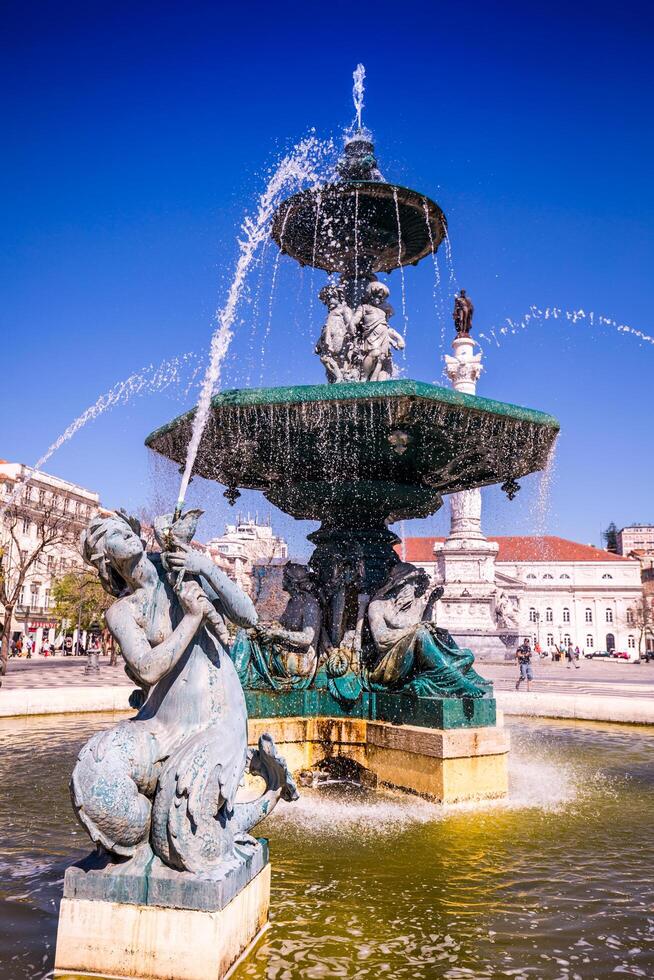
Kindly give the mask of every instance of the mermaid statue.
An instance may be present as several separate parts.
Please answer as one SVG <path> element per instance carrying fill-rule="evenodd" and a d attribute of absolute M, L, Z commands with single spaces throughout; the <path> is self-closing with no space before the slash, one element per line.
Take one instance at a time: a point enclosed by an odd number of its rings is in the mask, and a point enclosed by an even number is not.
<path fill-rule="evenodd" d="M 243 692 L 229 652 L 228 623 L 253 628 L 258 620 L 252 602 L 210 559 L 190 546 L 200 512 L 193 510 L 174 523 L 169 515 L 155 521 L 155 531 L 162 553 L 146 553 L 139 522 L 121 512 L 95 518 L 82 536 L 82 557 L 96 569 L 104 588 L 118 599 L 106 612 L 107 627 L 122 650 L 129 676 L 139 684 L 138 700 L 143 702 L 136 716 L 92 737 L 81 750 L 72 776 L 71 793 L 76 815 L 100 850 L 116 865 L 127 865 L 132 869 L 151 868 L 153 861 L 203 878 L 218 879 L 247 859 L 257 842 L 248 833 L 281 799 L 297 799 L 296 787 L 270 736 L 262 735 L 256 750 L 248 752 L 246 707 Z M 247 768 L 264 779 L 267 787 L 257 800 L 241 803 L 235 798 Z"/>

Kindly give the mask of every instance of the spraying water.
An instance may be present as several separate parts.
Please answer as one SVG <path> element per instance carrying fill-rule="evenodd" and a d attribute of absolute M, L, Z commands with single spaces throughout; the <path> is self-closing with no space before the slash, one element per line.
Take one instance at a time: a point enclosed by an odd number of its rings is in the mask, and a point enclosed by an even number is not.
<path fill-rule="evenodd" d="M 362 112 L 364 101 L 364 90 L 365 68 L 363 64 L 359 63 L 353 73 L 353 98 L 356 114 L 356 125 L 359 131 L 362 127 Z"/>
<path fill-rule="evenodd" d="M 404 326 L 403 335 L 406 341 L 408 326 L 408 320 L 406 306 L 406 296 L 404 270 L 402 263 L 402 257 L 403 251 L 399 204 L 397 192 L 397 188 L 393 188 L 393 197 L 397 224 L 398 244 L 398 253 L 397 260 L 400 271 L 401 283 L 401 292 L 402 310 Z M 406 347 L 404 350 L 404 358 L 406 358 Z"/>
<path fill-rule="evenodd" d="M 15 501 L 22 485 L 32 479 L 34 475 L 42 469 L 51 457 L 83 427 L 117 405 L 126 403 L 136 396 L 162 391 L 177 385 L 183 385 L 181 393 L 184 397 L 195 385 L 201 368 L 200 357 L 192 351 L 178 356 L 167 359 L 156 366 L 152 364 L 116 383 L 106 392 L 102 394 L 73 421 L 29 470 L 25 480 L 17 482 L 12 493 L 0 510 L 0 514 Z M 190 375 L 186 373 L 190 367 Z"/>
<path fill-rule="evenodd" d="M 302 141 L 281 161 L 260 198 L 255 217 L 246 216 L 242 226 L 243 238 L 239 240 L 239 254 L 234 275 L 224 307 L 216 313 L 217 326 L 211 339 L 209 362 L 202 382 L 178 498 L 176 513 L 181 513 L 201 439 L 209 417 L 212 396 L 220 378 L 221 368 L 233 335 L 233 325 L 237 307 L 248 271 L 259 247 L 269 236 L 271 220 L 282 195 L 295 191 L 307 183 L 317 186 L 319 179 L 318 168 L 329 145 L 320 142 L 313 136 Z"/>
<path fill-rule="evenodd" d="M 654 345 L 654 337 L 628 325 L 619 323 L 615 319 L 580 308 L 575 310 L 565 310 L 555 306 L 542 309 L 532 304 L 527 312 L 518 321 L 507 318 L 502 326 L 490 330 L 488 334 L 479 333 L 480 339 L 495 343 L 499 348 L 500 344 L 499 337 L 505 337 L 516 334 L 525 329 L 533 322 L 552 320 L 564 320 L 573 324 L 584 322 L 592 328 L 597 327 L 612 327 L 620 333 L 628 334 L 641 341 Z"/>

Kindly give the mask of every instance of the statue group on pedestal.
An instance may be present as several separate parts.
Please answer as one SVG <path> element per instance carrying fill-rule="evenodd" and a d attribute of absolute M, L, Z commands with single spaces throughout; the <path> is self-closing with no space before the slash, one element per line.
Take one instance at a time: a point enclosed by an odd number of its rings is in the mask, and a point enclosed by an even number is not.
<path fill-rule="evenodd" d="M 327 685 L 337 700 L 355 700 L 363 690 L 406 692 L 425 697 L 484 697 L 490 685 L 474 671 L 472 651 L 460 649 L 447 631 L 433 623 L 434 605 L 443 592 L 441 587 L 431 589 L 428 574 L 410 563 L 397 561 L 389 571 L 386 581 L 371 597 L 361 593 L 351 561 L 342 569 L 343 579 L 324 585 L 309 566 L 286 565 L 283 587 L 291 596 L 279 623 L 241 630 L 232 649 L 238 672 L 244 686 L 251 688 L 285 690 Z"/>
<path fill-rule="evenodd" d="M 388 303 L 389 290 L 383 283 L 373 280 L 368 283 L 362 303 L 353 310 L 347 305 L 343 285 L 326 285 L 318 296 L 328 309 L 328 314 L 315 349 L 324 365 L 329 383 L 345 381 L 372 381 L 387 380 L 392 377 L 392 349 L 404 349 L 405 343 L 401 335 L 387 323 L 393 312 Z"/>
<path fill-rule="evenodd" d="M 363 690 L 409 692 L 419 696 L 480 698 L 489 687 L 474 670 L 471 651 L 459 649 L 447 632 L 432 623 L 433 608 L 442 590 L 430 588 L 426 572 L 397 558 L 384 581 L 371 597 L 363 593 L 364 560 L 335 554 L 322 576 L 309 566 L 287 563 L 282 584 L 290 599 L 278 623 L 260 626 L 251 600 L 210 559 L 190 546 L 200 512 L 191 510 L 176 522 L 169 514 L 155 521 L 155 534 L 162 551 L 147 554 L 137 520 L 122 513 L 96 517 L 82 536 L 82 556 L 96 569 L 104 588 L 118 599 L 106 613 L 107 626 L 122 650 L 128 675 L 139 685 L 132 703 L 140 707 L 136 716 L 92 737 L 81 750 L 71 779 L 71 794 L 78 819 L 101 850 L 130 871 L 163 865 L 207 878 L 219 878 L 246 859 L 257 843 L 248 833 L 272 809 L 280 797 L 290 801 L 298 797 L 293 779 L 269 736 L 261 736 L 257 750 L 248 751 L 246 705 L 242 686 L 276 691 L 325 685 L 337 699 L 355 701 Z M 236 795 L 247 768 L 265 779 L 265 792 L 255 801 L 240 803 Z M 241 628 L 232 645 L 228 623 Z"/>

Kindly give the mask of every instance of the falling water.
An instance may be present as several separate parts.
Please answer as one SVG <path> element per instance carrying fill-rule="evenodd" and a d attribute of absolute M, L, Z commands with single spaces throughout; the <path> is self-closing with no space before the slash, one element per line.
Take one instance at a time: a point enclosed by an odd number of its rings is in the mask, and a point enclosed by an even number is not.
<path fill-rule="evenodd" d="M 445 318 L 440 290 L 441 282 L 441 277 L 438 259 L 432 232 L 427 201 L 423 199 L 423 207 L 425 215 L 425 219 L 429 237 L 430 248 L 434 270 L 434 283 L 432 292 L 437 320 L 440 322 L 440 353 L 443 354 L 445 349 Z"/>
<path fill-rule="evenodd" d="M 444 238 L 444 244 L 446 259 L 449 275 L 449 285 L 452 293 L 456 292 L 456 279 L 453 260 L 451 242 L 447 229 L 445 229 Z"/>
<path fill-rule="evenodd" d="M 197 377 L 201 369 L 200 357 L 192 351 L 182 355 L 164 360 L 158 366 L 150 365 L 118 382 L 102 395 L 73 421 L 29 470 L 25 480 L 17 482 L 11 495 L 3 504 L 0 513 L 13 503 L 23 484 L 29 482 L 45 465 L 51 457 L 83 427 L 119 404 L 124 404 L 136 396 L 163 391 L 173 386 L 185 383 L 181 393 L 184 397 L 195 386 Z M 190 377 L 186 377 L 185 367 L 192 367 Z"/>
<path fill-rule="evenodd" d="M 189 443 L 184 471 L 180 486 L 177 508 L 180 509 L 183 504 L 203 432 L 208 420 L 213 392 L 219 382 L 222 364 L 231 341 L 236 310 L 247 274 L 258 248 L 268 238 L 271 221 L 282 194 L 294 191 L 306 183 L 317 185 L 319 180 L 318 166 L 329 146 L 321 143 L 314 137 L 309 137 L 301 142 L 281 161 L 260 198 L 257 212 L 254 218 L 246 216 L 242 226 L 243 237 L 239 242 L 240 253 L 225 305 L 216 315 L 218 325 L 211 339 L 209 364 L 203 379 Z"/>
<path fill-rule="evenodd" d="M 355 258 L 355 295 L 358 296 L 358 254 L 359 244 L 358 225 L 359 203 L 359 193 L 357 189 L 355 192 L 354 230 Z"/>
<path fill-rule="evenodd" d="M 546 464 L 539 476 L 539 482 L 535 505 L 535 534 L 542 539 L 546 534 L 548 526 L 548 520 L 551 501 L 551 493 L 555 469 L 556 441 L 550 448 Z"/>
<path fill-rule="evenodd" d="M 284 216 L 280 236 L 280 245 L 279 249 L 276 253 L 273 268 L 268 307 L 268 318 L 262 341 L 261 351 L 259 384 L 262 385 L 263 381 L 264 365 L 265 359 L 266 347 L 272 324 L 273 308 L 278 270 L 280 260 L 284 246 L 284 240 L 286 225 L 290 211 L 288 209 Z"/>
<path fill-rule="evenodd" d="M 502 326 L 492 329 L 487 333 L 479 333 L 479 338 L 488 341 L 494 342 L 497 346 L 501 346 L 499 338 L 514 335 L 524 330 L 533 322 L 545 321 L 549 319 L 566 321 L 575 324 L 579 322 L 584 322 L 592 328 L 597 327 L 612 327 L 620 333 L 628 334 L 638 340 L 654 345 L 654 337 L 642 331 L 627 325 L 618 323 L 615 319 L 580 308 L 575 310 L 565 310 L 555 306 L 542 309 L 532 304 L 527 313 L 518 320 L 507 318 Z"/>
<path fill-rule="evenodd" d="M 393 191 L 393 197 L 394 201 L 397 225 L 398 243 L 398 253 L 397 260 L 400 271 L 401 283 L 401 290 L 402 310 L 404 325 L 403 335 L 406 341 L 408 326 L 408 320 L 406 308 L 406 299 L 404 269 L 402 263 L 402 242 L 399 204 L 397 190 L 394 186 Z M 406 357 L 406 349 L 404 349 L 404 357 Z"/>
<path fill-rule="evenodd" d="M 364 101 L 364 90 L 365 68 L 360 62 L 353 73 L 353 98 L 356 114 L 356 124 L 359 131 L 362 127 L 362 112 Z"/>

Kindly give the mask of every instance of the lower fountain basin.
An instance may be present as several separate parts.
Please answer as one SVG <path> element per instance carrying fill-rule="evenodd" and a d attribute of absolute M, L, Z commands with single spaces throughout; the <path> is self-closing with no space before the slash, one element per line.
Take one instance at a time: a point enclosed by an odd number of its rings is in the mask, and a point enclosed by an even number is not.
<path fill-rule="evenodd" d="M 274 504 L 297 518 L 320 520 L 327 524 L 364 524 L 426 516 L 439 508 L 442 494 L 513 480 L 543 468 L 559 430 L 557 419 L 541 412 L 458 392 L 412 379 L 374 382 L 223 391 L 212 399 L 212 413 L 199 447 L 194 473 L 232 488 L 258 489 Z M 188 412 L 149 435 L 145 445 L 183 466 L 190 437 L 194 411 Z"/>
<path fill-rule="evenodd" d="M 262 980 L 273 975 L 302 980 L 323 976 L 352 976 L 352 963 L 360 966 L 360 976 L 427 977 L 497 977 L 507 973 L 535 977 L 651 976 L 651 927 L 647 920 L 654 893 L 652 731 L 643 728 L 564 721 L 510 721 L 509 795 L 506 800 L 441 806 L 407 795 L 354 787 L 302 788 L 299 802 L 280 806 L 258 832 L 269 838 L 275 858 L 273 896 L 274 924 L 236 975 Z M 8 831 L 0 843 L 0 896 L 3 900 L 3 927 L 0 931 L 0 976 L 15 980 L 36 980 L 51 968 L 64 868 L 88 853 L 89 844 L 72 814 L 67 785 L 79 748 L 93 734 L 116 719 L 89 715 L 10 719 L 0 722 L 0 776 L 11 791 L 0 796 L 0 821 Z"/>

